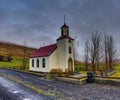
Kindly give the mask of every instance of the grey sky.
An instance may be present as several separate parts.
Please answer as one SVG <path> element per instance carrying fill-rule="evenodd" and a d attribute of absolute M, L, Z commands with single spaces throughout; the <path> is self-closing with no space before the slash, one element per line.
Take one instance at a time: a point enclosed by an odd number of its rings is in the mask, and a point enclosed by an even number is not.
<path fill-rule="evenodd" d="M 85 41 L 91 34 L 92 33 L 96 31 L 105 32 L 113 35 L 115 40 L 115 42 L 119 50 L 119 45 L 120 41 L 119 37 L 120 37 L 119 33 L 120 31 L 120 0 L 0 0 L 0 40 L 3 40 L 16 43 L 23 44 L 26 39 L 28 46 L 39 48 L 40 44 L 53 42 L 54 43 L 56 39 L 60 36 L 60 28 L 63 24 L 63 16 L 66 15 L 66 22 L 67 24 L 70 28 L 70 33 L 73 37 L 77 36 L 79 41 L 80 55 L 83 55 L 84 47 L 84 43 Z"/>

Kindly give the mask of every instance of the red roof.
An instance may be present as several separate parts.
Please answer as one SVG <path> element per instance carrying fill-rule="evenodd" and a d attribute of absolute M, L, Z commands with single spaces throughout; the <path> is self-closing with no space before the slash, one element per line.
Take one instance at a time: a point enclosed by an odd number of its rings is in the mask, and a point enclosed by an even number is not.
<path fill-rule="evenodd" d="M 56 40 L 60 40 L 66 38 L 73 40 L 70 36 L 64 35 L 62 36 L 61 36 Z"/>
<path fill-rule="evenodd" d="M 51 45 L 47 45 L 49 46 L 42 47 L 37 50 L 32 54 L 31 58 L 37 57 L 41 57 L 48 56 L 53 53 L 53 51 L 57 48 L 57 44 L 53 44 Z"/>

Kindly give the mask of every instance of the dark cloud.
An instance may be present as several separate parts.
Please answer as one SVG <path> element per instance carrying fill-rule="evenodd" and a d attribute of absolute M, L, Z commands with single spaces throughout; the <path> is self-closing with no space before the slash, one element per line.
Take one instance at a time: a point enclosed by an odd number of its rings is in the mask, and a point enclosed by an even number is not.
<path fill-rule="evenodd" d="M 81 52 L 83 51 L 84 45 L 85 40 L 90 36 L 90 34 L 98 30 L 101 32 L 105 32 L 113 35 L 115 39 L 115 43 L 117 44 L 117 47 L 119 47 L 119 42 L 120 22 L 120 1 L 118 0 L 1 0 L 0 3 L 0 39 L 18 43 L 23 44 L 25 40 L 28 41 L 28 45 L 31 46 L 35 47 L 39 47 L 40 43 L 46 42 L 44 43 L 52 42 L 50 41 L 55 42 L 56 38 L 59 37 L 60 33 L 60 28 L 63 23 L 63 16 L 66 15 L 66 22 L 70 27 L 70 33 L 73 37 L 77 36 L 80 43 Z M 83 55 L 83 53 L 80 54 Z"/>

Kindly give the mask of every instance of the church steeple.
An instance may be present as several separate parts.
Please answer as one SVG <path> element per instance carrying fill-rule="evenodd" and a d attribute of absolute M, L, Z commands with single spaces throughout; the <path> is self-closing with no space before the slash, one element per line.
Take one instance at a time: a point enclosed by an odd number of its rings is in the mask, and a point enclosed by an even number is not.
<path fill-rule="evenodd" d="M 69 26 L 66 25 L 65 20 L 65 15 L 64 18 L 64 24 L 65 25 L 61 26 L 61 35 L 64 36 L 69 36 Z"/>
<path fill-rule="evenodd" d="M 66 16 L 64 14 L 64 25 L 65 23 L 65 18 Z"/>

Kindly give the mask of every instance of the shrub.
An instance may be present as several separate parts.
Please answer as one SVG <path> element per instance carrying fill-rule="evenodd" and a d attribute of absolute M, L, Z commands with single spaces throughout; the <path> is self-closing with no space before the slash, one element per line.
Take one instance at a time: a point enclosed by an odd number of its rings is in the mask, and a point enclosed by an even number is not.
<path fill-rule="evenodd" d="M 46 74 L 45 77 L 46 80 L 48 80 L 52 79 L 52 75 L 50 74 Z"/>
<path fill-rule="evenodd" d="M 50 69 L 52 70 L 48 73 L 53 74 L 58 74 L 63 73 L 63 70 L 59 68 L 60 69 Z"/>
<path fill-rule="evenodd" d="M 69 72 L 68 67 L 66 70 L 65 68 L 65 73 Z"/>
<path fill-rule="evenodd" d="M 61 73 L 57 75 L 60 77 L 66 77 L 71 75 L 71 73 L 69 72 L 64 72 L 66 73 Z"/>

